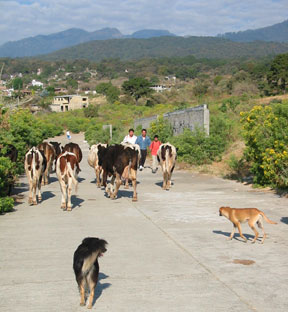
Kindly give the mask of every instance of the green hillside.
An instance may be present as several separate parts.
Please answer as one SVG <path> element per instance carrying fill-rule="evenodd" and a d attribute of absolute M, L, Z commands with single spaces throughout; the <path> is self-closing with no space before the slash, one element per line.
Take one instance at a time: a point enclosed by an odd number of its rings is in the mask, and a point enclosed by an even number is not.
<path fill-rule="evenodd" d="M 81 44 L 54 52 L 43 56 L 38 57 L 45 60 L 74 59 L 87 59 L 93 61 L 100 61 L 104 59 L 118 58 L 122 60 L 140 59 L 141 58 L 183 56 L 192 55 L 198 58 L 225 58 L 229 59 L 236 58 L 252 58 L 276 55 L 288 51 L 288 43 L 258 42 L 245 43 L 233 42 L 227 39 L 211 37 L 190 37 L 186 38 L 180 37 L 157 37 L 159 38 L 141 39 L 116 39 L 100 41 L 93 41 Z"/>
<path fill-rule="evenodd" d="M 233 41 L 242 42 L 250 42 L 259 40 L 263 41 L 284 42 L 288 42 L 288 20 L 286 20 L 286 21 L 266 27 L 253 30 L 249 30 L 236 32 L 229 32 L 219 36 Z"/>

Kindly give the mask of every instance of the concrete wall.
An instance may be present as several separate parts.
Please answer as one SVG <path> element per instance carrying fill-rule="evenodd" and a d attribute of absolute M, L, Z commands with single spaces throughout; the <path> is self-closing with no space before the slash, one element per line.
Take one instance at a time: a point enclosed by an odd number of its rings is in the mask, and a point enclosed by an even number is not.
<path fill-rule="evenodd" d="M 87 96 L 73 95 L 68 96 L 64 95 L 65 96 L 55 96 L 51 105 L 50 106 L 52 111 L 57 112 L 61 112 L 70 110 L 79 109 L 86 107 L 89 105 L 89 100 Z"/>
<path fill-rule="evenodd" d="M 192 132 L 196 128 L 204 129 L 209 136 L 209 123 L 210 119 L 209 114 L 209 110 L 206 104 L 203 105 L 178 111 L 165 114 L 162 116 L 166 119 L 168 119 L 172 126 L 173 130 L 173 134 L 176 135 L 181 134 L 185 128 L 189 128 Z M 151 117 L 139 119 L 134 121 L 134 127 L 136 128 L 140 125 L 144 128 L 149 128 L 151 122 L 157 120 L 158 116 L 156 115 Z"/>

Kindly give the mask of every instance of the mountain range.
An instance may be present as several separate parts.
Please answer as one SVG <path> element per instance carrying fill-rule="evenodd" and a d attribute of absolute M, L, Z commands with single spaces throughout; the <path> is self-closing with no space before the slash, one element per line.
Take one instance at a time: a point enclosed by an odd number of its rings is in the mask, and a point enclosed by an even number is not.
<path fill-rule="evenodd" d="M 236 32 L 230 32 L 217 36 L 224 38 L 234 41 L 240 42 L 263 41 L 284 42 L 288 42 L 288 20 L 283 21 L 285 22 L 278 23 L 271 26 L 266 27 L 253 30 L 249 30 Z"/>
<path fill-rule="evenodd" d="M 167 30 L 159 30 L 147 29 L 137 31 L 130 35 L 124 35 L 116 28 L 105 28 L 91 32 L 76 28 L 72 28 L 64 31 L 48 35 L 40 35 L 33 37 L 25 38 L 21 40 L 8 42 L 0 46 L 0 57 L 29 57 L 43 55 L 48 55 L 43 58 L 87 58 L 95 60 L 112 57 L 118 57 L 126 59 L 132 59 L 142 57 L 172 56 L 193 54 L 205 57 L 232 57 L 232 55 L 245 57 L 274 55 L 278 53 L 286 52 L 286 45 L 283 43 L 288 43 L 288 19 L 287 21 L 270 26 L 253 30 L 221 34 L 216 37 L 190 37 L 186 38 L 174 35 Z M 219 48 L 218 52 L 213 45 L 213 44 Z M 256 44 L 254 41 L 262 41 Z M 245 43 L 243 46 L 237 43 Z M 131 50 L 127 51 L 129 45 Z"/>
<path fill-rule="evenodd" d="M 220 59 L 245 58 L 253 58 L 269 56 L 275 56 L 275 55 L 288 52 L 288 43 L 279 43 L 258 41 L 256 42 L 234 42 L 227 39 L 214 37 L 169 37 L 165 36 L 163 37 L 157 37 L 146 39 L 136 39 L 132 38 L 104 40 L 105 41 L 96 40 L 77 45 L 72 48 L 66 48 L 46 55 L 38 56 L 40 58 L 46 60 L 55 60 L 64 59 L 68 60 L 79 59 L 87 59 L 91 61 L 99 61 L 111 58 L 125 60 L 129 60 L 145 58 L 172 57 L 193 55 L 198 58 L 216 58 Z"/>
<path fill-rule="evenodd" d="M 91 32 L 76 28 L 72 28 L 64 31 L 47 35 L 40 35 L 33 37 L 26 38 L 21 40 L 7 42 L 0 46 L 0 57 L 27 57 L 45 54 L 82 43 L 97 40 L 102 40 L 126 38 L 147 38 L 163 36 L 175 36 L 175 35 L 166 30 L 160 30 L 146 29 L 135 32 L 131 35 L 123 35 L 117 28 L 105 28 Z"/>

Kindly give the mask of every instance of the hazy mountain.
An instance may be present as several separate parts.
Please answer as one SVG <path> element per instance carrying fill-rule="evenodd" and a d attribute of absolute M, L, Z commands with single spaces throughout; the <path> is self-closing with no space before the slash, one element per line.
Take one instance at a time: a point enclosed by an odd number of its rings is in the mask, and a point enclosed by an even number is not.
<path fill-rule="evenodd" d="M 122 60 L 137 59 L 149 57 L 165 57 L 193 55 L 199 58 L 221 58 L 258 57 L 271 56 L 282 53 L 288 52 L 288 44 L 268 42 L 258 42 L 244 43 L 234 42 L 226 39 L 213 37 L 175 37 L 158 37 L 147 39 L 119 39 L 99 41 L 93 41 L 81 44 L 73 47 L 60 50 L 44 56 L 40 56 L 41 59 L 53 60 L 62 59 L 87 59 L 93 61 L 98 61 L 109 58 L 119 58 Z"/>
<path fill-rule="evenodd" d="M 234 41 L 241 42 L 249 42 L 258 40 L 263 41 L 284 42 L 288 42 L 288 20 L 286 20 L 286 21 L 266 27 L 253 30 L 249 30 L 236 32 L 229 32 L 218 36 Z"/>
<path fill-rule="evenodd" d="M 154 37 L 169 36 L 175 36 L 177 35 L 173 34 L 166 30 L 158 30 L 150 29 L 146 29 L 144 30 L 140 30 L 135 32 L 131 35 L 125 36 L 128 38 L 146 39 Z"/>
<path fill-rule="evenodd" d="M 147 38 L 163 36 L 174 36 L 168 30 L 140 30 L 128 36 L 123 35 L 117 28 L 104 28 L 93 32 L 89 32 L 81 29 L 74 28 L 64 31 L 47 35 L 40 35 L 23 39 L 18 41 L 8 42 L 0 46 L 0 57 L 22 57 L 39 55 L 48 53 L 72 46 L 82 43 L 94 40 L 103 40 L 128 37 L 135 38 Z"/>

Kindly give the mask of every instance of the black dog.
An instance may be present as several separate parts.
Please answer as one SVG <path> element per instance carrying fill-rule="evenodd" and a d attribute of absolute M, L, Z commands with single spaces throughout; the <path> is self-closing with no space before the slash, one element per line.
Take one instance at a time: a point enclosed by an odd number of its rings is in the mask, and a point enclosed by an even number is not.
<path fill-rule="evenodd" d="M 91 310 L 94 296 L 94 292 L 97 284 L 99 271 L 98 257 L 102 256 L 102 254 L 106 252 L 106 248 L 107 242 L 102 239 L 91 237 L 86 237 L 78 247 L 74 254 L 73 267 L 75 275 L 80 291 L 81 300 L 80 301 L 80 305 L 83 306 L 85 305 L 85 289 L 88 285 L 90 292 L 88 307 Z"/>

